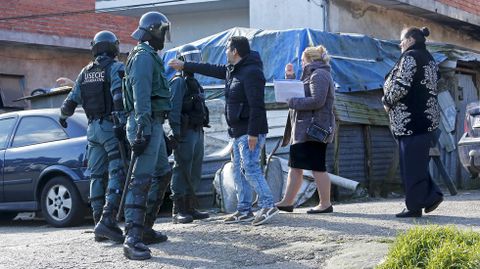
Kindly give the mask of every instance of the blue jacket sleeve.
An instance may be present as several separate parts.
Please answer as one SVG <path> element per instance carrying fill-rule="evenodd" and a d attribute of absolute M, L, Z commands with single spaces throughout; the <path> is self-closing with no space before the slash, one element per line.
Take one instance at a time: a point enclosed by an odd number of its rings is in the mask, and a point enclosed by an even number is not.
<path fill-rule="evenodd" d="M 136 124 L 139 124 L 143 126 L 143 135 L 151 135 L 152 128 L 151 107 L 152 81 L 153 80 L 154 60 L 148 53 L 139 52 L 132 61 L 130 71 L 129 78 L 131 81 L 133 95 L 135 118 Z"/>
<path fill-rule="evenodd" d="M 181 135 L 181 114 L 184 96 L 186 92 L 186 84 L 184 79 L 180 77 L 175 77 L 170 83 L 170 89 L 172 94 L 171 97 L 172 108 L 170 112 L 168 117 L 170 126 L 174 135 Z"/>
<path fill-rule="evenodd" d="M 124 75 L 124 64 L 120 62 L 114 62 L 111 67 L 109 76 L 110 78 L 110 90 L 113 101 L 113 111 L 117 113 L 118 118 L 122 124 L 126 124 L 126 116 L 124 112 L 122 93 L 122 79 Z"/>
<path fill-rule="evenodd" d="M 217 65 L 206 63 L 201 63 L 185 62 L 184 65 L 183 70 L 187 72 L 194 73 L 198 73 L 207 76 L 225 80 L 226 79 L 226 75 L 227 67 L 224 65 Z"/>
<path fill-rule="evenodd" d="M 81 105 L 82 103 L 81 93 L 80 91 L 79 82 L 83 73 L 84 72 L 80 72 L 80 74 L 78 75 L 74 85 L 72 89 L 68 95 L 64 102 L 64 104 L 68 102 L 73 102 L 78 105 Z M 62 109 L 60 110 L 61 112 L 60 117 L 64 119 L 68 118 L 68 116 L 63 113 L 62 114 Z"/>

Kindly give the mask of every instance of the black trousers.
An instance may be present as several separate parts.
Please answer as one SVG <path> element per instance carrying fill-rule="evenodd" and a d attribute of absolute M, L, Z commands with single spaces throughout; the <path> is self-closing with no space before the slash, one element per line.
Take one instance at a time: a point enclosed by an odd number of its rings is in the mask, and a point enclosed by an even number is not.
<path fill-rule="evenodd" d="M 435 133 L 432 132 L 423 134 L 411 136 L 403 136 L 398 138 L 400 158 L 400 172 L 404 187 L 406 198 L 406 206 L 409 211 L 417 211 L 429 206 L 436 202 L 443 195 L 440 189 L 433 181 L 429 173 L 429 160 L 430 162 L 429 151 L 430 147 L 436 143 L 436 137 Z"/>

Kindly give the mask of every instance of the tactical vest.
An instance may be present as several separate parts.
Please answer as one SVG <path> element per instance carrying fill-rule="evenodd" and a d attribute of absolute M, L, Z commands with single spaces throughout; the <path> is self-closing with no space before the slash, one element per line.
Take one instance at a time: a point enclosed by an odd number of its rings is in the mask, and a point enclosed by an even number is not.
<path fill-rule="evenodd" d="M 184 79 L 187 87 L 186 95 L 185 93 L 182 104 L 182 109 L 181 113 L 188 116 L 188 122 L 189 127 L 193 128 L 204 127 L 209 127 L 209 113 L 208 109 L 205 104 L 204 90 L 199 83 L 194 77 L 183 77 L 176 75 L 174 80 L 176 77 Z"/>
<path fill-rule="evenodd" d="M 164 67 L 162 62 L 158 55 L 154 52 L 141 47 L 142 45 L 141 43 L 131 51 L 128 57 L 126 62 L 125 75 L 123 79 L 122 86 L 123 97 L 124 105 L 126 112 L 130 112 L 134 110 L 133 89 L 129 79 L 132 61 L 135 55 L 141 51 L 148 52 L 154 59 L 156 63 L 154 66 L 152 84 L 151 102 L 151 106 L 152 112 L 161 111 L 168 111 L 171 109 L 170 98 L 170 92 L 167 80 L 164 73 Z"/>
<path fill-rule="evenodd" d="M 99 62 L 96 60 L 88 64 L 83 71 L 79 84 L 82 101 L 82 106 L 89 120 L 98 119 L 102 119 L 105 117 L 110 115 L 112 111 L 113 101 L 110 91 L 110 86 L 109 67 L 115 61 L 110 58 L 105 58 Z"/>

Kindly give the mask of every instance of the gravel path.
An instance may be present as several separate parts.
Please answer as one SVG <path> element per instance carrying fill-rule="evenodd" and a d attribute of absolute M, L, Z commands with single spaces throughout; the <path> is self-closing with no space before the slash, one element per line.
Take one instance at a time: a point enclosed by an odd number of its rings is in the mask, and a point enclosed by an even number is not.
<path fill-rule="evenodd" d="M 297 209 L 294 213 L 282 213 L 274 218 L 270 223 L 257 227 L 246 224 L 234 224 L 226 225 L 222 223 L 222 215 L 216 214 L 211 219 L 193 224 L 172 225 L 169 218 L 158 218 L 155 228 L 166 232 L 170 238 L 168 242 L 151 246 L 153 256 L 152 260 L 137 262 L 128 260 L 123 257 L 121 245 L 94 242 L 91 223 L 80 227 L 59 229 L 50 227 L 40 220 L 18 220 L 8 223 L 0 223 L 0 268 L 76 268 L 112 268 L 116 269 L 131 268 L 287 268 L 372 268 L 382 260 L 396 234 L 415 225 L 436 224 L 445 225 L 452 224 L 465 229 L 471 228 L 480 231 L 480 190 L 462 193 L 453 197 L 446 197 L 445 202 L 434 212 L 419 219 L 397 219 L 393 216 L 403 208 L 403 199 L 373 200 L 364 202 L 333 205 L 336 213 L 321 215 L 305 215 L 306 208 Z"/>

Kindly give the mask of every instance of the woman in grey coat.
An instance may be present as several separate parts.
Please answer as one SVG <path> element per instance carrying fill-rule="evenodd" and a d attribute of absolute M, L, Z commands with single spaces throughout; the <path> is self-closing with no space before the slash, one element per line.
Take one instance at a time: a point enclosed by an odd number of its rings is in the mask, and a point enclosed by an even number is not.
<path fill-rule="evenodd" d="M 333 111 L 334 95 L 334 86 L 330 71 L 329 58 L 326 49 L 322 46 L 306 48 L 302 54 L 302 64 L 303 70 L 301 79 L 304 85 L 305 98 L 293 98 L 288 101 L 289 113 L 284 135 L 282 146 L 290 144 L 289 165 L 289 170 L 286 190 L 283 199 L 276 204 L 278 209 L 289 212 L 293 212 L 295 198 L 301 186 L 303 178 L 303 169 L 311 170 L 314 176 L 320 200 L 318 205 L 306 212 L 310 214 L 334 212 L 330 200 L 331 181 L 326 171 L 325 160 L 327 143 L 332 143 L 335 126 L 335 119 Z M 308 136 L 306 131 L 312 122 L 330 132 L 326 143 L 320 142 Z M 292 78 L 291 65 L 286 65 L 286 78 Z"/>

